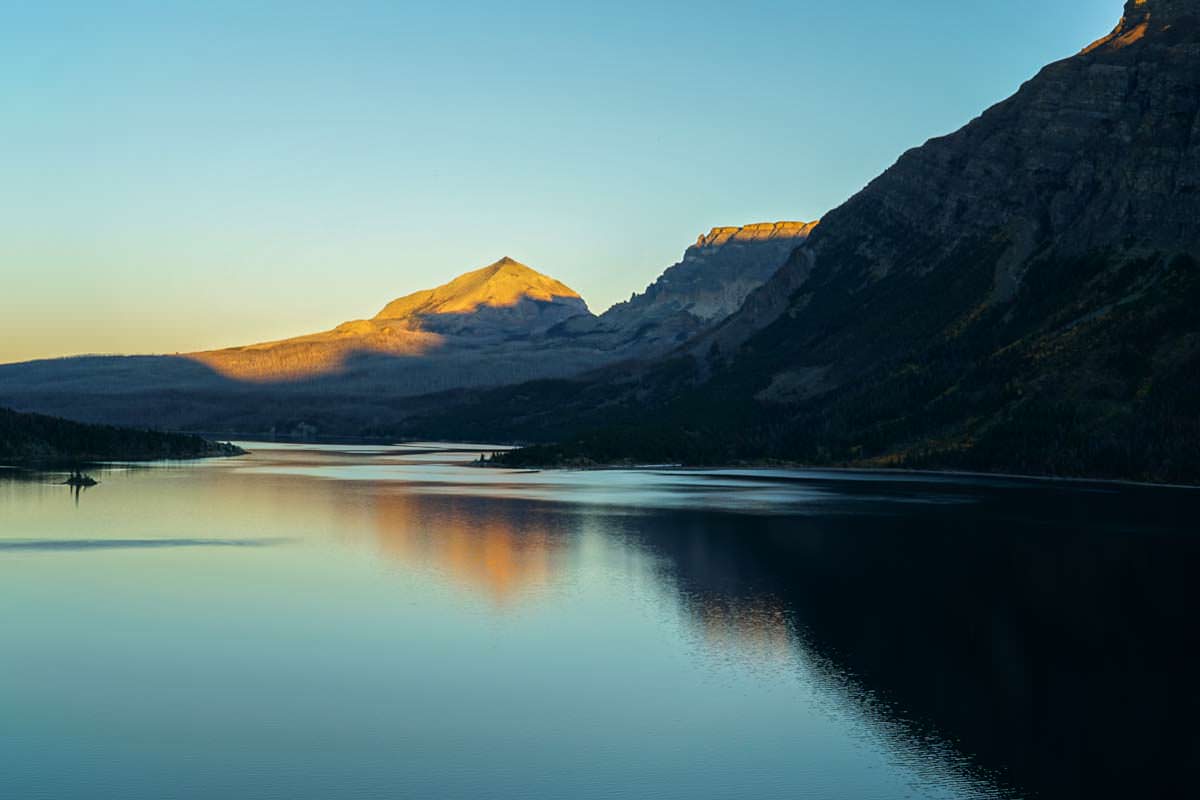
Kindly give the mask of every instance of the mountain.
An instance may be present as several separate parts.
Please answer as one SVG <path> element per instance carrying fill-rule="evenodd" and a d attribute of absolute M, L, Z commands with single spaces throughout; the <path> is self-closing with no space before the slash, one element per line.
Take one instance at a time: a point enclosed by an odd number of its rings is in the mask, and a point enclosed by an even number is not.
<path fill-rule="evenodd" d="M 279 381 L 320 378 L 336 372 L 340 381 L 348 379 L 347 366 L 357 360 L 377 381 L 387 366 L 369 356 L 391 356 L 416 360 L 458 368 L 454 353 L 500 349 L 501 359 L 535 350 L 542 356 L 518 369 L 484 370 L 473 364 L 473 374 L 492 384 L 517 382 L 514 376 L 531 377 L 569 374 L 615 361 L 654 357 L 675 347 L 736 311 L 748 294 L 778 270 L 817 223 L 758 223 L 738 228 L 714 228 L 642 293 L 596 317 L 575 290 L 508 257 L 437 287 L 391 301 L 372 319 L 346 322 L 331 331 L 279 341 L 189 355 L 223 376 L 248 381 Z M 398 395 L 427 392 L 430 384 L 400 379 L 389 388 Z M 457 377 L 457 385 L 467 387 L 480 384 L 464 371 Z M 453 375 L 437 382 L 445 387 L 456 382 Z"/>
<path fill-rule="evenodd" d="M 644 294 L 597 317 L 578 294 L 564 284 L 507 257 L 434 288 L 393 300 L 371 319 L 348 321 L 328 331 L 284 340 L 174 356 L 85 357 L 0 365 L 0 401 L 22 410 L 56 414 L 84 421 L 223 432 L 370 435 L 392 431 L 407 417 L 445 404 L 430 393 L 481 389 L 533 380 L 574 376 L 615 363 L 649 361 L 717 323 L 780 266 L 813 227 L 802 223 L 769 223 L 738 228 L 718 228 L 697 243 Z"/>
<path fill-rule="evenodd" d="M 718 227 L 699 237 L 695 245 L 687 249 L 682 260 L 669 268 L 641 294 L 633 294 L 628 302 L 618 303 L 597 318 L 576 317 L 557 332 L 578 338 L 600 349 L 631 349 L 641 358 L 663 355 L 737 311 L 750 293 L 770 278 L 817 226 L 817 222 L 777 222 L 752 224 L 740 227 Z"/>
<path fill-rule="evenodd" d="M 513 459 L 637 459 L 706 462 L 779 459 L 816 463 L 955 468 L 1166 480 L 1200 480 L 1200 150 L 1200 18 L 1193 1 L 1131 0 L 1115 32 L 1072 57 L 1046 67 L 1015 94 L 957 132 L 913 150 L 822 222 L 770 280 L 749 295 L 739 311 L 653 368 L 588 380 L 503 390 L 456 411 L 413 423 L 412 430 L 500 432 L 511 437 L 560 441 L 556 448 L 517 455 Z"/>
<path fill-rule="evenodd" d="M 0 462 L 8 464 L 21 463 L 77 463 L 83 461 L 185 459 L 218 456 L 240 455 L 245 451 L 230 444 L 210 442 L 197 436 L 83 424 L 36 414 L 23 414 L 0 408 Z"/>
<path fill-rule="evenodd" d="M 547 339 L 546 330 L 574 316 L 591 316 L 583 300 L 569 287 L 507 257 L 486 267 L 465 274 L 444 285 L 394 300 L 371 319 L 348 321 L 326 332 L 239 347 L 171 356 L 78 357 L 0 366 L 0 402 L 15 408 L 91 422 L 225 433 L 369 434 L 404 417 L 413 398 L 426 393 L 577 374 L 604 362 L 605 355 L 567 341 Z"/>
<path fill-rule="evenodd" d="M 378 356 L 415 360 L 422 357 L 445 361 L 454 352 L 530 339 L 542 335 L 553 326 L 576 316 L 592 317 L 584 301 L 569 287 L 507 257 L 488 266 L 462 275 L 443 286 L 411 294 L 388 303 L 373 319 L 346 322 L 331 331 L 279 341 L 193 354 L 189 357 L 228 378 L 257 382 L 319 379 L 334 374 L 347 379 L 345 372 L 357 359 L 359 372 L 384 366 Z M 411 393 L 411 382 L 400 379 L 392 389 L 397 392 Z M 477 385 L 465 375 L 461 385 Z M 549 367 L 546 374 L 555 374 L 559 371 Z"/>
<path fill-rule="evenodd" d="M 421 326 L 440 332 L 459 331 L 459 326 L 445 324 L 446 320 L 464 318 L 474 325 L 490 323 L 499 327 L 514 327 L 525 333 L 535 330 L 543 330 L 569 317 L 589 314 L 587 306 L 577 293 L 562 283 L 539 273 L 507 256 L 489 266 L 463 275 L 441 287 L 409 295 L 391 302 L 374 319 L 378 321 L 414 320 Z"/>

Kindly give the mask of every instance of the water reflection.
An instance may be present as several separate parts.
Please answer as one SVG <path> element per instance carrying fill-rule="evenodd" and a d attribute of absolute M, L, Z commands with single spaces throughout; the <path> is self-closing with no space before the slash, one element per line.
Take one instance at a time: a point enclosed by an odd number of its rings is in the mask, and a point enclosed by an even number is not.
<path fill-rule="evenodd" d="M 936 753 L 949 746 L 1003 794 L 1060 798 L 1169 796 L 1200 772 L 1200 703 L 1192 661 L 1200 643 L 1193 616 L 1200 603 L 1195 577 L 1200 566 L 1200 541 L 1193 531 L 1160 524 L 1172 518 L 1184 522 L 1195 501 L 1168 500 L 1137 489 L 1106 497 L 1089 513 L 1064 514 L 1064 506 L 1080 508 L 1069 491 L 983 492 L 975 511 L 795 519 L 673 515 L 639 527 L 640 542 L 669 560 L 669 572 L 701 627 L 748 658 L 777 658 L 782 647 L 792 647 L 883 728 Z M 1137 532 L 1138 498 L 1158 501 L 1158 524 Z M 749 589 L 771 598 L 774 606 L 738 600 Z"/>
<path fill-rule="evenodd" d="M 414 473 L 413 462 L 383 453 L 383 460 L 336 469 L 319 462 L 261 468 L 303 477 L 375 482 L 369 493 L 379 548 L 398 563 L 438 570 L 503 606 L 552 582 L 572 546 L 578 518 L 604 510 L 602 530 L 659 558 L 659 580 L 670 587 L 707 645 L 749 662 L 818 665 L 828 682 L 885 730 L 944 759 L 962 760 L 971 779 L 985 780 L 999 796 L 1126 797 L 1166 790 L 1200 770 L 1200 739 L 1193 731 L 1200 712 L 1190 660 L 1200 644 L 1192 616 L 1200 601 L 1194 578 L 1200 566 L 1200 540 L 1188 526 L 1200 505 L 1194 492 L 1100 485 L 838 473 L 736 472 L 639 472 L 515 474 L 507 471 L 470 470 L 426 455 Z"/>
<path fill-rule="evenodd" d="M 373 515 L 379 548 L 387 557 L 407 566 L 438 571 L 465 587 L 481 592 L 497 605 L 503 606 L 548 584 L 554 577 L 556 562 L 564 553 L 564 537 L 559 516 L 536 509 L 515 510 L 513 514 L 497 514 L 494 505 L 478 499 L 465 497 L 445 498 L 389 490 L 385 487 L 373 494 Z"/>
<path fill-rule="evenodd" d="M 0 485 L 7 483 L 26 484 L 38 484 L 52 487 L 73 499 L 75 505 L 79 506 L 81 495 L 97 484 L 86 484 L 79 482 L 71 482 L 76 472 L 50 471 L 40 469 L 17 467 L 0 465 Z"/>
<path fill-rule="evenodd" d="M 780 665 L 794 661 L 798 645 L 794 625 L 787 608 L 776 598 L 742 598 L 722 597 L 718 595 L 689 600 L 686 604 L 689 612 L 697 623 L 706 644 L 736 658 L 752 660 L 763 665 Z"/>
<path fill-rule="evenodd" d="M 217 770 L 259 781 L 267 768 L 280 796 L 645 797 L 650 774 L 669 781 L 659 797 L 709 796 L 890 798 L 910 794 L 925 797 L 1171 797 L 1200 773 L 1200 701 L 1191 663 L 1200 641 L 1192 616 L 1200 604 L 1197 493 L 1127 487 L 824 473 L 631 471 L 523 474 L 461 466 L 478 455 L 384 448 L 328 453 L 294 447 L 236 460 L 105 475 L 104 489 L 78 511 L 64 503 L 60 486 L 0 483 L 0 563 L 6 588 L 27 580 L 26 602 L 46 603 L 59 584 L 25 576 L 57 577 L 70 615 L 49 614 L 22 634 L 34 642 L 44 622 L 100 631 L 114 619 L 161 625 L 155 636 L 90 646 L 114 675 L 173 654 L 193 687 L 219 676 L 234 625 L 236 662 L 186 718 L 196 727 L 227 692 L 240 729 L 213 728 L 251 751 L 281 734 L 270 727 L 254 739 L 254 720 L 296 713 L 296 696 L 329 698 L 321 711 L 340 741 L 313 743 L 313 753 L 338 753 L 319 785 L 298 761 Z M 477 763 L 471 791 L 446 789 Z M 239 692 L 248 669 L 267 677 Z M 882 740 L 886 761 L 862 755 Z M 169 673 L 141 667 L 144 682 Z M 78 585 L 108 580 L 88 595 Z M 54 635 L 43 649 L 72 639 Z"/>
<path fill-rule="evenodd" d="M 1200 568 L 1200 541 L 1187 526 L 1198 506 L 1195 493 L 1127 487 L 886 476 L 883 481 L 823 472 L 799 478 L 793 473 L 547 473 L 526 478 L 487 472 L 465 479 L 458 467 L 423 468 L 420 487 L 376 492 L 374 512 L 380 547 L 398 561 L 435 567 L 500 604 L 550 582 L 569 545 L 561 503 L 599 506 L 636 503 L 619 515 L 607 507 L 609 530 L 661 558 L 661 572 L 708 645 L 749 661 L 820 664 L 828 679 L 889 731 L 934 750 L 950 746 L 1002 794 L 1060 797 L 1125 797 L 1167 790 L 1200 768 L 1194 727 L 1200 713 L 1190 659 L 1200 642 L 1192 616 L 1200 601 L 1193 577 Z M 379 466 L 364 465 L 360 479 L 379 480 Z"/>

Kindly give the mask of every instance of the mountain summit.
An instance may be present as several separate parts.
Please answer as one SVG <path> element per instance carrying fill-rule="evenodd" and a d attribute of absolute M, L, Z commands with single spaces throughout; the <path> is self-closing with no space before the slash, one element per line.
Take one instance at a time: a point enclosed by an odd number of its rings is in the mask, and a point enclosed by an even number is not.
<path fill-rule="evenodd" d="M 1121 49 L 1139 41 L 1148 35 L 1167 35 L 1178 37 L 1196 29 L 1200 17 L 1194 0 L 1127 0 L 1123 17 L 1112 32 L 1083 50 L 1084 54 L 1103 49 L 1112 50 Z"/>
<path fill-rule="evenodd" d="M 349 321 L 330 331 L 278 341 L 195 354 L 191 357 L 226 376 L 243 380 L 288 380 L 316 377 L 342 371 L 349 360 L 371 355 L 409 358 L 450 350 L 473 349 L 512 340 L 525 340 L 575 316 L 591 316 L 584 300 L 571 288 L 506 256 L 490 265 L 464 274 L 441 286 L 402 297 L 387 304 L 373 319 Z"/>
<path fill-rule="evenodd" d="M 1149 24 L 1160 30 L 1166 27 L 1189 19 L 1194 22 L 1197 18 L 1198 10 L 1194 0 L 1127 0 L 1123 18 L 1117 29 L 1125 27 L 1131 29 L 1142 24 Z"/>
<path fill-rule="evenodd" d="M 577 293 L 566 285 L 506 256 L 486 267 L 466 273 L 438 288 L 422 291 L 394 300 L 376 315 L 375 320 L 423 318 L 435 315 L 473 313 L 485 308 L 515 308 L 526 302 L 557 304 L 574 313 L 587 313 L 586 305 Z"/>

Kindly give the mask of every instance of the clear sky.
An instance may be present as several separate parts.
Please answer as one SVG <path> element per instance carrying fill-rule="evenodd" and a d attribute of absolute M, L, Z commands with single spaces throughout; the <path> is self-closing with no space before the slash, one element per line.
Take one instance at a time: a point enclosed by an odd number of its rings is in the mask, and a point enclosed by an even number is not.
<path fill-rule="evenodd" d="M 1044 63 L 1073 54 L 1116 24 L 1122 0 L 793 0 L 789 2 L 484 2 L 428 3 L 280 0 L 41 1 L 3 4 L 0 26 L 0 361 L 89 352 L 177 352 L 286 337 L 373 315 L 389 300 L 509 255 L 569 284 L 597 311 L 642 289 L 710 226 L 818 217 L 848 198 L 911 146 L 953 130 L 1012 92 Z"/>

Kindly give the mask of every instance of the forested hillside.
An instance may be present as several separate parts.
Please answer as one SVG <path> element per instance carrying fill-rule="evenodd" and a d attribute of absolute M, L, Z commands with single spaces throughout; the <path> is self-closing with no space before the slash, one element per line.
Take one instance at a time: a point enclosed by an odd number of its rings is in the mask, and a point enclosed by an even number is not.
<path fill-rule="evenodd" d="M 174 434 L 98 425 L 89 425 L 36 414 L 24 414 L 0 408 L 0 463 L 63 462 L 126 460 L 187 459 L 214 456 L 238 455 L 244 451 L 228 443 L 215 443 L 194 435 Z"/>

